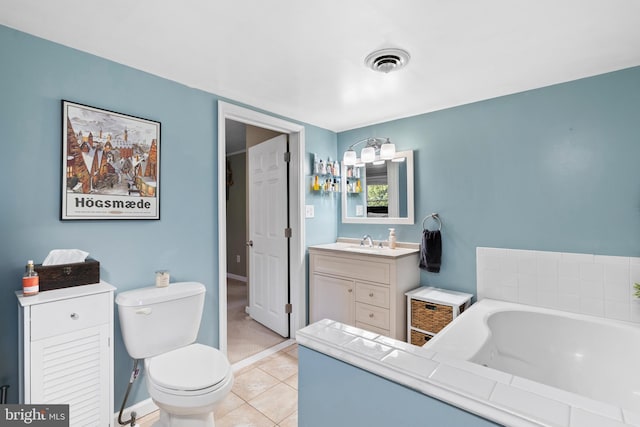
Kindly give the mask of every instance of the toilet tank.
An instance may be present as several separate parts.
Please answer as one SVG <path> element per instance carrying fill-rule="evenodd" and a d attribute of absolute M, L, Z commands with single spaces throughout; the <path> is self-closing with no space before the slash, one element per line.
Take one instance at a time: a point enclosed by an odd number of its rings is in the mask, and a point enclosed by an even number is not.
<path fill-rule="evenodd" d="M 117 295 L 115 301 L 118 307 L 120 325 L 124 342 L 128 353 L 133 359 L 144 359 L 188 345 L 195 341 L 198 333 L 204 304 L 205 288 L 203 284 L 195 282 L 178 282 L 171 284 L 167 287 L 148 287 L 122 292 Z"/>

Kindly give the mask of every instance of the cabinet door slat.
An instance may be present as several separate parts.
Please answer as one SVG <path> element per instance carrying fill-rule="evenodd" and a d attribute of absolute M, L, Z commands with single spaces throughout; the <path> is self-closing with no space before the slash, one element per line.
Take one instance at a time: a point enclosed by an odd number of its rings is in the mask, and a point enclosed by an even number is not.
<path fill-rule="evenodd" d="M 105 324 L 43 339 L 32 342 L 32 359 L 42 361 L 33 365 L 31 386 L 33 403 L 70 404 L 70 426 L 100 425 L 99 420 L 108 419 L 108 404 L 110 396 L 105 395 L 110 373 L 108 356 L 109 352 L 108 344 L 109 326 Z M 74 347 L 77 351 L 68 351 Z"/>

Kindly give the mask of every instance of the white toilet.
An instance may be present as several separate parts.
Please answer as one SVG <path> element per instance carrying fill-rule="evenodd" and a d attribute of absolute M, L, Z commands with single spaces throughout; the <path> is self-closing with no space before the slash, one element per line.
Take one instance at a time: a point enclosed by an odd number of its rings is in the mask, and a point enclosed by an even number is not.
<path fill-rule="evenodd" d="M 201 283 L 193 282 L 172 283 L 169 287 L 147 287 L 119 293 L 116 298 L 124 343 L 130 356 L 135 359 L 144 359 L 145 374 L 148 391 L 153 401 L 160 409 L 160 420 L 153 426 L 164 427 L 214 427 L 213 409 L 215 404 L 226 396 L 233 386 L 233 374 L 227 358 L 217 349 L 194 342 L 199 329 L 204 302 L 205 288 Z"/>

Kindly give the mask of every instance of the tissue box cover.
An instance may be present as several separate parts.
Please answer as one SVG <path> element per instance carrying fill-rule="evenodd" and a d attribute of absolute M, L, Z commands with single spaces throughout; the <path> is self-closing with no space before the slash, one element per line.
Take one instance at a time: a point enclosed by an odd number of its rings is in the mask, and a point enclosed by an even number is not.
<path fill-rule="evenodd" d="M 37 263 L 34 267 L 39 276 L 39 291 L 44 291 L 97 283 L 100 281 L 100 263 L 96 260 L 88 257 L 84 262 L 45 266 Z"/>

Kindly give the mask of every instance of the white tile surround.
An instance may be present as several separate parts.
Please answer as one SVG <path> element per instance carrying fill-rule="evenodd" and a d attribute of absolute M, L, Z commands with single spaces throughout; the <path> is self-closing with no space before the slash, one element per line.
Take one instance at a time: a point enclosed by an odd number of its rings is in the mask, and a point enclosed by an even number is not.
<path fill-rule="evenodd" d="M 297 340 L 299 344 L 320 352 L 422 393 L 503 425 L 518 427 L 541 426 L 574 427 L 607 427 L 640 426 L 640 414 L 541 384 L 462 360 L 454 358 L 360 329 L 325 319 L 298 331 Z"/>
<path fill-rule="evenodd" d="M 478 247 L 476 251 L 477 269 L 477 287 L 478 299 L 489 298 L 613 319 L 640 323 L 640 300 L 634 297 L 633 283 L 640 282 L 640 258 L 569 253 Z"/>

